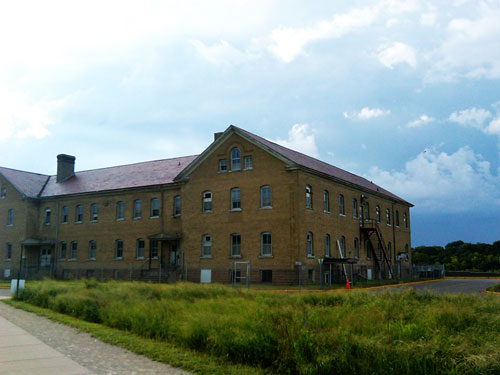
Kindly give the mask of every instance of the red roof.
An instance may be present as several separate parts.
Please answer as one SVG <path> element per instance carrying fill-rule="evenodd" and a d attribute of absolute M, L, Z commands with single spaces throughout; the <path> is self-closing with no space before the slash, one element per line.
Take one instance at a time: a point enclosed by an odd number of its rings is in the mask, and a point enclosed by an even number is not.
<path fill-rule="evenodd" d="M 412 206 L 412 204 L 392 193 L 364 178 L 314 158 L 293 150 L 287 148 L 258 136 L 240 128 L 233 126 L 238 131 L 260 143 L 289 160 L 298 165 L 316 172 L 327 175 L 346 182 L 389 197 L 407 204 Z"/>
<path fill-rule="evenodd" d="M 44 197 L 92 192 L 159 185 L 166 184 L 174 182 L 174 177 L 195 159 L 197 155 L 183 157 L 145 162 L 120 166 L 76 172 L 74 176 L 60 183 L 56 183 L 56 176 L 51 176 L 40 197 Z"/>
<path fill-rule="evenodd" d="M 21 193 L 29 197 L 37 197 L 40 192 L 50 176 L 34 173 L 22 171 L 17 170 L 8 168 L 0 167 L 0 173 Z"/>

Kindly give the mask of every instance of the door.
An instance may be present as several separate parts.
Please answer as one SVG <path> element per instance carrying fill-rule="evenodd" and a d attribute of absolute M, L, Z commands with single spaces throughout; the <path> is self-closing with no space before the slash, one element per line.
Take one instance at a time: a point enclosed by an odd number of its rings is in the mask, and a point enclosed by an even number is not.
<path fill-rule="evenodd" d="M 175 266 L 177 265 L 177 244 L 173 243 L 172 245 L 171 243 L 170 252 L 169 261 L 170 265 Z"/>
<path fill-rule="evenodd" d="M 40 251 L 40 267 L 45 267 L 50 266 L 51 262 L 51 255 L 52 249 L 48 248 L 42 248 Z"/>
<path fill-rule="evenodd" d="M 203 283 L 211 283 L 211 269 L 201 269 L 200 272 L 200 282 Z"/>

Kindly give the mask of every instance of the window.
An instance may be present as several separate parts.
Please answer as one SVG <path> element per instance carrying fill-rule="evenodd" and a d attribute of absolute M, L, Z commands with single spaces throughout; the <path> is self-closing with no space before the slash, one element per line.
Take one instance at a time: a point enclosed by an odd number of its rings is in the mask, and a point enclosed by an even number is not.
<path fill-rule="evenodd" d="M 386 219 L 387 225 L 391 225 L 391 218 L 390 211 L 387 207 L 386 212 Z"/>
<path fill-rule="evenodd" d="M 391 256 L 392 250 L 391 242 L 388 242 L 387 247 L 387 256 L 389 260 L 391 260 Z"/>
<path fill-rule="evenodd" d="M 340 193 L 338 197 L 339 203 L 339 215 L 345 215 L 344 204 L 344 196 L 341 194 Z"/>
<path fill-rule="evenodd" d="M 260 198 L 261 208 L 270 208 L 272 207 L 271 188 L 271 187 L 267 185 L 268 186 L 262 186 L 260 189 Z"/>
<path fill-rule="evenodd" d="M 409 228 L 408 227 L 408 224 L 407 215 L 405 212 L 403 215 L 403 224 L 405 229 Z"/>
<path fill-rule="evenodd" d="M 202 236 L 202 257 L 211 257 L 212 255 L 212 240 L 211 235 L 207 234 L 206 234 Z"/>
<path fill-rule="evenodd" d="M 124 202 L 122 201 L 118 201 L 116 204 L 116 220 L 123 220 L 124 218 Z M 134 206 L 135 208 L 135 203 Z"/>
<path fill-rule="evenodd" d="M 368 220 L 370 219 L 370 215 L 369 204 L 370 203 L 366 202 L 364 204 L 364 220 Z"/>
<path fill-rule="evenodd" d="M 381 221 L 380 212 L 380 208 L 377 204 L 376 209 L 376 220 L 379 224 Z"/>
<path fill-rule="evenodd" d="M 211 212 L 212 210 L 212 192 L 210 191 L 206 191 L 202 193 L 202 212 Z"/>
<path fill-rule="evenodd" d="M 140 219 L 141 217 L 141 200 L 134 200 L 133 205 L 133 219 Z"/>
<path fill-rule="evenodd" d="M 75 209 L 75 222 L 79 223 L 82 222 L 83 216 L 82 211 L 82 207 L 81 205 L 77 205 Z"/>
<path fill-rule="evenodd" d="M 272 270 L 261 270 L 261 282 L 272 282 Z"/>
<path fill-rule="evenodd" d="M 232 188 L 230 192 L 230 209 L 233 210 L 241 210 L 241 202 L 240 189 L 238 188 Z"/>
<path fill-rule="evenodd" d="M 96 203 L 92 203 L 90 207 L 90 221 L 97 221 L 98 219 L 98 206 Z"/>
<path fill-rule="evenodd" d="M 230 155 L 231 157 L 231 170 L 233 171 L 242 169 L 241 168 L 241 154 L 239 149 L 237 148 L 233 148 Z"/>
<path fill-rule="evenodd" d="M 123 259 L 123 240 L 119 239 L 115 240 L 115 259 Z"/>
<path fill-rule="evenodd" d="M 377 256 L 380 261 L 382 258 L 382 246 L 380 242 L 378 242 L 377 245 Z"/>
<path fill-rule="evenodd" d="M 60 242 L 59 253 L 59 259 L 61 260 L 65 260 L 66 258 L 67 247 L 67 243 L 63 241 Z"/>
<path fill-rule="evenodd" d="M 396 210 L 395 215 L 395 224 L 398 228 L 400 224 L 399 216 L 399 212 L 400 211 Z"/>
<path fill-rule="evenodd" d="M 0 192 L 0 198 L 2 198 L 6 197 L 6 189 L 5 187 L 1 187 Z"/>
<path fill-rule="evenodd" d="M 231 234 L 230 239 L 230 255 L 234 257 L 240 257 L 241 255 L 241 238 L 240 234 Z"/>
<path fill-rule="evenodd" d="M 226 159 L 220 159 L 219 162 L 219 172 L 226 172 L 227 170 L 227 163 Z"/>
<path fill-rule="evenodd" d="M 330 247 L 331 249 L 330 242 L 330 236 L 329 234 L 325 234 L 324 239 L 324 256 L 328 258 L 331 257 L 331 252 Z"/>
<path fill-rule="evenodd" d="M 180 216 L 181 212 L 181 196 L 178 195 L 174 197 L 173 204 L 173 215 L 176 216 Z"/>
<path fill-rule="evenodd" d="M 144 239 L 141 238 L 136 240 L 136 259 L 144 259 L 144 251 L 145 243 Z"/>
<path fill-rule="evenodd" d="M 357 237 L 355 237 L 354 240 L 354 258 L 357 259 L 359 258 L 359 241 Z"/>
<path fill-rule="evenodd" d="M 252 156 L 245 156 L 244 159 L 244 169 L 252 169 Z"/>
<path fill-rule="evenodd" d="M 12 257 L 12 245 L 11 243 L 7 243 L 6 246 L 6 250 L 5 259 L 6 261 L 10 261 Z"/>
<path fill-rule="evenodd" d="M 44 221 L 43 224 L 46 225 L 50 225 L 51 219 L 51 210 L 50 208 L 46 208 L 45 211 Z"/>
<path fill-rule="evenodd" d="M 151 201 L 150 213 L 150 217 L 159 217 L 159 199 L 157 198 L 152 198 Z"/>
<path fill-rule="evenodd" d="M 339 240 L 340 249 L 341 257 L 345 257 L 345 237 L 343 236 L 341 236 Z"/>
<path fill-rule="evenodd" d="M 357 209 L 358 211 L 357 205 L 357 201 L 354 197 L 352 201 L 352 217 L 356 219 L 358 218 L 358 216 Z"/>
<path fill-rule="evenodd" d="M 159 251 L 159 242 L 156 240 L 151 240 L 150 243 L 150 259 L 158 259 Z"/>
<path fill-rule="evenodd" d="M 312 257 L 314 256 L 313 249 L 313 236 L 312 232 L 307 232 L 306 239 L 306 254 L 308 257 Z"/>
<path fill-rule="evenodd" d="M 95 240 L 91 240 L 90 242 L 89 240 L 89 244 L 88 259 L 91 260 L 95 260 L 96 258 L 96 242 Z"/>
<path fill-rule="evenodd" d="M 7 220 L 7 225 L 9 226 L 13 225 L 13 209 L 9 209 L 8 211 Z"/>
<path fill-rule="evenodd" d="M 66 224 L 68 220 L 68 208 L 67 206 L 63 206 L 61 212 L 61 223 Z"/>
<path fill-rule="evenodd" d="M 369 240 L 365 240 L 366 257 L 367 259 L 371 259 L 371 242 Z"/>
<path fill-rule="evenodd" d="M 306 185 L 305 192 L 306 208 L 312 208 L 312 189 L 310 185 Z"/>
<path fill-rule="evenodd" d="M 328 190 L 324 190 L 323 192 L 323 196 L 324 212 L 330 212 L 329 198 L 329 194 Z"/>
<path fill-rule="evenodd" d="M 72 241 L 70 245 L 70 250 L 69 259 L 72 260 L 76 260 L 77 256 L 77 245 L 78 245 L 76 241 Z"/>
<path fill-rule="evenodd" d="M 270 232 L 265 232 L 261 233 L 261 256 L 272 256 L 272 233 Z"/>

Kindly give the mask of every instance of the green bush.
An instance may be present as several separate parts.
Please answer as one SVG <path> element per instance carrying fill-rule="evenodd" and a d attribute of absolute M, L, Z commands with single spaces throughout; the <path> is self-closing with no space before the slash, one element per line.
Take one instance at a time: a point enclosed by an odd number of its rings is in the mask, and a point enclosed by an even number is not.
<path fill-rule="evenodd" d="M 473 296 L 420 294 L 409 291 L 393 293 L 375 293 L 361 292 L 290 295 L 234 290 L 224 286 L 181 283 L 174 285 L 159 285 L 115 282 L 99 283 L 92 279 L 80 282 L 60 282 L 48 281 L 33 283 L 19 295 L 26 302 L 90 321 L 127 331 L 143 337 L 166 341 L 238 363 L 261 367 L 272 373 L 289 374 L 394 374 L 500 374 L 500 301 L 495 295 L 490 298 L 478 298 Z"/>

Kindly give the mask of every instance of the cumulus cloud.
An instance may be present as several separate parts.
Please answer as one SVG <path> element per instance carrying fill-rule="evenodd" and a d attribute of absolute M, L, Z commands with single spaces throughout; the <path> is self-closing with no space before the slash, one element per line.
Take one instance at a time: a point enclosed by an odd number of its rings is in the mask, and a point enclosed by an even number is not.
<path fill-rule="evenodd" d="M 474 107 L 472 108 L 458 111 L 451 113 L 449 117 L 449 121 L 454 122 L 466 127 L 471 127 L 479 129 L 484 130 L 484 125 L 485 120 L 491 117 L 491 112 L 487 110 L 480 108 L 476 108 Z"/>
<path fill-rule="evenodd" d="M 319 157 L 318 150 L 316 143 L 314 132 L 309 126 L 308 124 L 294 124 L 288 133 L 288 138 L 284 140 L 285 139 L 270 140 L 285 147 L 286 147 L 303 153 L 315 157 Z"/>
<path fill-rule="evenodd" d="M 500 37 L 500 2 L 479 2 L 478 11 L 473 13 L 479 15 L 474 18 L 455 18 L 449 22 L 443 43 L 431 56 L 430 60 L 434 61 L 432 68 L 427 78 L 431 80 L 450 80 L 459 77 L 496 79 L 500 77 L 500 48 L 498 48 L 498 41 Z"/>
<path fill-rule="evenodd" d="M 249 50 L 241 51 L 233 46 L 225 40 L 221 40 L 219 43 L 215 43 L 209 46 L 198 40 L 191 40 L 190 42 L 195 48 L 200 57 L 201 57 L 215 65 L 220 65 L 239 64 L 258 57 L 258 53 Z"/>
<path fill-rule="evenodd" d="M 388 68 L 393 69 L 395 65 L 406 63 L 414 69 L 417 65 L 417 61 L 415 52 L 413 48 L 403 43 L 399 42 L 395 42 L 390 45 L 384 45 L 379 48 L 378 58 L 379 62 Z"/>
<path fill-rule="evenodd" d="M 417 119 L 408 123 L 407 126 L 411 128 L 416 127 L 418 127 L 431 122 L 435 121 L 436 120 L 432 117 L 430 117 L 425 114 L 423 114 Z"/>
<path fill-rule="evenodd" d="M 377 108 L 373 108 L 363 107 L 359 112 L 350 114 L 346 112 L 343 113 L 343 116 L 348 119 L 367 120 L 388 115 L 391 113 L 390 110 L 385 110 Z"/>
<path fill-rule="evenodd" d="M 476 154 L 473 150 L 466 146 L 450 154 L 431 149 L 427 149 L 405 164 L 404 171 L 386 171 L 373 166 L 366 177 L 387 189 L 409 200 L 420 208 L 429 211 L 437 211 L 451 213 L 486 209 L 491 208 L 497 209 L 500 205 L 500 180 L 490 172 L 490 163 L 484 160 L 480 154 Z"/>

